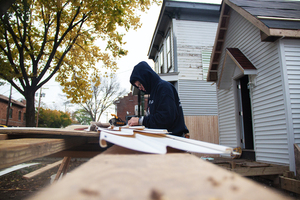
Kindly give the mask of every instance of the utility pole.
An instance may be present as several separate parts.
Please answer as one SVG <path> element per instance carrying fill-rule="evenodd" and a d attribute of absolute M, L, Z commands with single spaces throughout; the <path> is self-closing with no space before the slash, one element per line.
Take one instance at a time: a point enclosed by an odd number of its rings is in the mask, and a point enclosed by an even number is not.
<path fill-rule="evenodd" d="M 41 86 L 39 97 L 38 110 L 37 114 L 36 127 L 38 127 L 39 114 L 40 104 L 42 93 L 42 88 Z"/>
<path fill-rule="evenodd" d="M 6 122 L 6 126 L 8 126 L 9 118 L 10 108 L 11 102 L 12 88 L 12 84 L 10 88 L 10 93 L 8 102 L 7 111 Z"/>
<path fill-rule="evenodd" d="M 42 90 L 43 88 L 41 86 L 39 97 L 38 109 L 37 114 L 36 127 L 38 127 L 39 116 L 39 112 L 41 99 L 42 95 L 44 98 L 45 94 L 42 94 Z M 45 88 L 43 89 L 48 89 L 49 88 Z"/>

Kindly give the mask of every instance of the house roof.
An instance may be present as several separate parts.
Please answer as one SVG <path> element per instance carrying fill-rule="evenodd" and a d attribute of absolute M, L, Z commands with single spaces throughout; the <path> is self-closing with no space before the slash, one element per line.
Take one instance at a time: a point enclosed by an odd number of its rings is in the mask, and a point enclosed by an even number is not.
<path fill-rule="evenodd" d="M 21 107 L 25 107 L 27 106 L 23 103 L 19 101 L 11 99 L 11 103 Z M 0 94 L 0 101 L 8 102 L 9 100 L 9 98 L 5 96 Z"/>
<path fill-rule="evenodd" d="M 268 0 L 263 1 L 245 0 L 229 0 L 233 4 L 241 8 L 255 17 L 262 22 L 269 28 L 290 29 L 296 29 L 294 30 L 300 29 L 300 1 Z"/>
<path fill-rule="evenodd" d="M 159 17 L 154 32 L 149 49 L 148 54 L 149 59 L 155 59 L 155 56 L 160 49 L 160 45 L 165 37 L 169 30 L 169 24 L 173 18 L 185 20 L 198 21 L 207 21 L 218 22 L 219 13 L 220 5 L 216 4 L 212 4 L 192 2 L 180 1 L 168 0 L 164 0 L 161 9 Z"/>
<path fill-rule="evenodd" d="M 221 7 L 221 12 L 219 20 L 218 28 L 214 46 L 207 78 L 208 81 L 216 81 L 218 76 L 217 75 L 217 71 L 221 54 L 230 16 L 230 11 L 234 10 L 255 26 L 261 31 L 261 41 L 268 41 L 272 42 L 282 37 L 300 38 L 300 1 L 269 0 L 223 0 Z"/>

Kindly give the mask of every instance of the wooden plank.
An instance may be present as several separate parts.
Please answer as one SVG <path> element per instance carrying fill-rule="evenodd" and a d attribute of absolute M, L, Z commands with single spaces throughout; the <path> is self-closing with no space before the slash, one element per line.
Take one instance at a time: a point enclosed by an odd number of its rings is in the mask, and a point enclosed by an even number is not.
<path fill-rule="evenodd" d="M 233 169 L 227 169 L 229 170 L 237 173 L 243 176 L 255 176 L 272 175 L 282 175 L 284 172 L 289 171 L 289 166 L 270 166 L 266 167 L 254 167 L 256 168 L 250 167 L 241 167 Z"/>
<path fill-rule="evenodd" d="M 300 194 L 300 181 L 295 179 L 288 178 L 286 177 L 280 176 L 280 186 L 281 188 L 295 193 Z"/>
<path fill-rule="evenodd" d="M 24 175 L 23 174 L 23 178 L 28 179 L 30 179 L 42 173 L 55 167 L 61 164 L 63 160 L 60 160 L 56 162 L 51 164 L 46 165 L 46 166 L 32 172 Z"/>
<path fill-rule="evenodd" d="M 5 140 L 0 140 L 0 169 L 4 168 L 21 163 L 37 158 L 46 156 L 64 150 L 80 145 L 84 144 L 86 141 L 86 139 L 81 137 L 70 137 L 72 138 L 60 139 L 28 138 L 19 139 Z"/>
<path fill-rule="evenodd" d="M 4 140 L 8 139 L 8 138 L 7 134 L 0 134 L 0 140 Z"/>
<path fill-rule="evenodd" d="M 56 174 L 54 181 L 60 180 L 59 179 L 62 173 L 64 177 L 65 174 L 66 176 L 67 169 L 68 169 L 71 158 L 72 157 L 64 157 L 64 158 Z"/>
<path fill-rule="evenodd" d="M 97 151 L 71 151 L 65 150 L 67 151 L 63 151 L 53 154 L 49 155 L 49 157 L 64 157 L 66 156 L 74 158 L 91 158 L 103 152 Z"/>
<path fill-rule="evenodd" d="M 295 158 L 296 174 L 296 179 L 299 180 L 300 180 L 300 147 L 296 144 L 294 144 L 294 150 Z"/>
<path fill-rule="evenodd" d="M 256 183 L 201 159 L 189 154 L 179 154 L 174 153 L 162 155 L 145 154 L 129 155 L 99 155 L 75 169 L 67 176 L 60 181 L 48 187 L 31 198 L 32 200 L 69 199 L 75 200 L 80 199 L 99 199 L 103 200 L 114 199 L 146 200 L 153 199 L 173 199 L 171 200 L 184 199 L 194 200 L 203 199 L 229 199 L 233 200 L 250 199 L 259 199 L 286 200 L 291 198 L 263 187 Z"/>
<path fill-rule="evenodd" d="M 79 130 L 81 131 L 75 130 L 66 129 L 60 128 L 44 128 L 24 127 L 14 127 L 10 128 L 1 128 L 0 130 L 0 134 L 17 135 L 35 134 L 42 135 L 44 134 L 49 135 L 54 135 L 71 136 L 75 136 L 94 137 L 99 137 L 100 133 L 95 131 L 87 131 Z"/>

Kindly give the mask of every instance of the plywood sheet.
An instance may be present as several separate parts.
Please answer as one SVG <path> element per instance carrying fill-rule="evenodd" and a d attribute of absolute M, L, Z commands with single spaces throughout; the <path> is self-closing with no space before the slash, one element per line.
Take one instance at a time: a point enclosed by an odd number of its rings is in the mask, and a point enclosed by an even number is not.
<path fill-rule="evenodd" d="M 156 155 L 150 154 L 124 155 L 98 155 L 89 161 L 73 171 L 59 182 L 50 186 L 35 196 L 31 197 L 32 200 L 48 200 L 53 199 L 60 200 L 70 199 L 74 200 L 78 199 L 127 200 L 172 199 L 172 200 L 183 199 L 195 200 L 204 199 L 216 199 L 247 200 L 260 199 L 285 200 L 290 198 L 269 190 L 258 184 L 203 160 L 189 154 L 175 154 Z"/>

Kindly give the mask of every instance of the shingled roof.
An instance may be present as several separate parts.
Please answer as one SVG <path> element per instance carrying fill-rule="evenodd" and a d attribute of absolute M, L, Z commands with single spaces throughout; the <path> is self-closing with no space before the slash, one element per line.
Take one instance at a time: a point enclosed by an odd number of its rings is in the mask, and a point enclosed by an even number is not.
<path fill-rule="evenodd" d="M 300 1 L 268 0 L 223 0 L 221 7 L 221 11 L 217 33 L 213 50 L 209 68 L 207 80 L 210 81 L 217 81 L 217 71 L 225 37 L 227 30 L 230 17 L 230 11 L 234 10 L 259 29 L 261 33 L 261 41 L 268 41 L 272 42 L 282 37 L 291 38 L 300 38 Z"/>
<path fill-rule="evenodd" d="M 300 1 L 266 0 L 259 0 L 261 1 L 253 0 L 231 0 L 229 1 L 241 8 L 264 23 L 267 27 L 271 28 L 290 29 L 296 29 L 294 30 L 300 29 Z"/>

